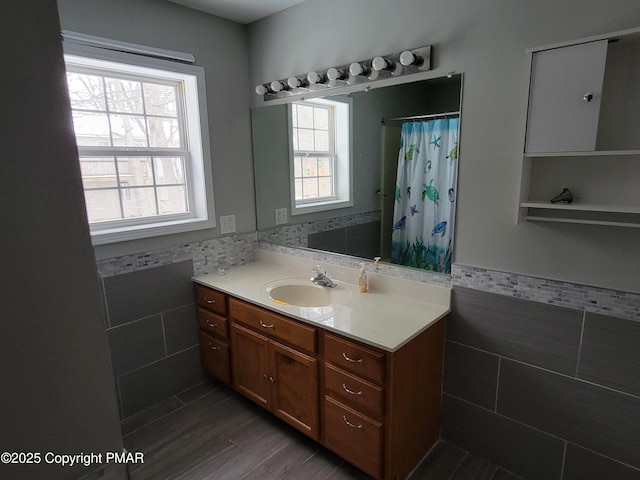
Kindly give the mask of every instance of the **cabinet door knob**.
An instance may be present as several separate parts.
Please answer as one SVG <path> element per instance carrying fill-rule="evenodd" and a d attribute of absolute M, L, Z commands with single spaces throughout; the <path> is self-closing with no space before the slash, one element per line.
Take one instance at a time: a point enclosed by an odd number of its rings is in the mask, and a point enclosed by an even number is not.
<path fill-rule="evenodd" d="M 592 101 L 594 97 L 594 94 L 592 93 L 588 93 L 583 96 L 583 101 L 587 102 L 588 103 Z"/>
<path fill-rule="evenodd" d="M 361 429 L 364 427 L 360 424 L 361 425 L 356 425 L 350 422 L 344 414 L 343 417 L 343 421 L 349 426 L 353 428 Z"/>

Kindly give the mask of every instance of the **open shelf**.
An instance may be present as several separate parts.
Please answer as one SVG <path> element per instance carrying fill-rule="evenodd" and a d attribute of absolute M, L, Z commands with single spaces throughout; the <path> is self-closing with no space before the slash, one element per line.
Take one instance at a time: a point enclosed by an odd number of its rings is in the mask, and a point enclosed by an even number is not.
<path fill-rule="evenodd" d="M 632 205 L 618 205 L 571 203 L 572 204 L 560 203 L 553 204 L 549 202 L 537 201 L 527 201 L 520 204 L 521 209 L 525 209 L 526 213 L 522 218 L 528 221 L 536 221 L 613 226 L 632 228 L 640 228 L 640 206 Z"/>
<path fill-rule="evenodd" d="M 521 207 L 526 208 L 530 208 L 556 210 L 579 211 L 590 212 L 603 212 L 629 214 L 640 214 L 640 206 L 624 205 L 587 204 L 577 203 L 553 203 L 541 201 L 527 201 L 520 204 Z"/>
<path fill-rule="evenodd" d="M 540 157 L 584 157 L 607 156 L 629 156 L 640 155 L 640 150 L 612 150 L 602 151 L 597 150 L 593 151 L 582 151 L 548 152 L 525 152 L 525 157 L 533 158 Z"/>

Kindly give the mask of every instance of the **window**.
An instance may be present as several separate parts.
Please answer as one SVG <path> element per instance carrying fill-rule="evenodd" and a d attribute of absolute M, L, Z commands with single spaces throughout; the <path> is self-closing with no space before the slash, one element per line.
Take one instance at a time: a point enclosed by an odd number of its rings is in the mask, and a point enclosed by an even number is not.
<path fill-rule="evenodd" d="M 204 74 L 202 68 L 176 62 L 104 49 L 65 43 L 65 57 L 68 86 L 88 217 L 94 245 L 213 227 L 215 227 L 204 89 Z"/>
<path fill-rule="evenodd" d="M 351 206 L 351 172 L 349 103 L 322 99 L 306 100 L 290 104 L 290 127 L 292 195 L 292 215 Z"/>

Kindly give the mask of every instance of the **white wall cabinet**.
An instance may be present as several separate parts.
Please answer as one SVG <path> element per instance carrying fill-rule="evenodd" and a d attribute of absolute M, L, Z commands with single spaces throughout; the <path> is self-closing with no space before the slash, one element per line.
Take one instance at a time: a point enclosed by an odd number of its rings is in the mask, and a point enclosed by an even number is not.
<path fill-rule="evenodd" d="M 640 108 L 640 28 L 577 41 L 532 49 L 528 111 L 517 221 L 528 220 L 640 227 Z M 551 203 L 551 199 L 561 192 L 566 186 L 575 194 L 573 203 Z"/>

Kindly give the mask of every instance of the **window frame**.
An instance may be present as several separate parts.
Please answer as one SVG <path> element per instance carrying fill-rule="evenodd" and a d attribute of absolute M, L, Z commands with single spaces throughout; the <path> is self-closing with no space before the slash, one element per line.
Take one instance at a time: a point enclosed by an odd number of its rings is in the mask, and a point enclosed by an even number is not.
<path fill-rule="evenodd" d="M 313 98 L 287 104 L 290 178 L 291 214 L 298 215 L 342 208 L 353 206 L 353 200 L 352 187 L 353 183 L 352 160 L 352 98 L 334 98 L 330 99 L 320 98 Z M 313 106 L 332 106 L 335 110 L 329 122 L 331 127 L 334 131 L 330 138 L 330 143 L 333 142 L 333 152 L 293 150 L 293 121 L 292 112 L 294 104 L 309 104 Z M 333 173 L 334 195 L 330 197 L 325 197 L 310 199 L 295 199 L 295 159 L 297 152 L 307 153 L 319 156 L 334 157 Z"/>
<path fill-rule="evenodd" d="M 123 65 L 133 77 L 142 76 L 161 83 L 163 78 L 177 81 L 185 88 L 176 108 L 182 108 L 186 127 L 181 134 L 181 150 L 163 147 L 100 147 L 78 146 L 79 157 L 102 156 L 118 157 L 124 155 L 129 157 L 184 156 L 185 187 L 187 191 L 188 213 L 158 215 L 89 223 L 92 244 L 99 245 L 212 228 L 216 227 L 214 202 L 211 154 L 209 135 L 204 69 L 191 64 L 64 41 L 65 62 L 73 71 L 75 65 L 80 70 L 104 70 L 109 63 Z M 132 46 L 132 52 L 138 50 L 145 47 Z"/>

